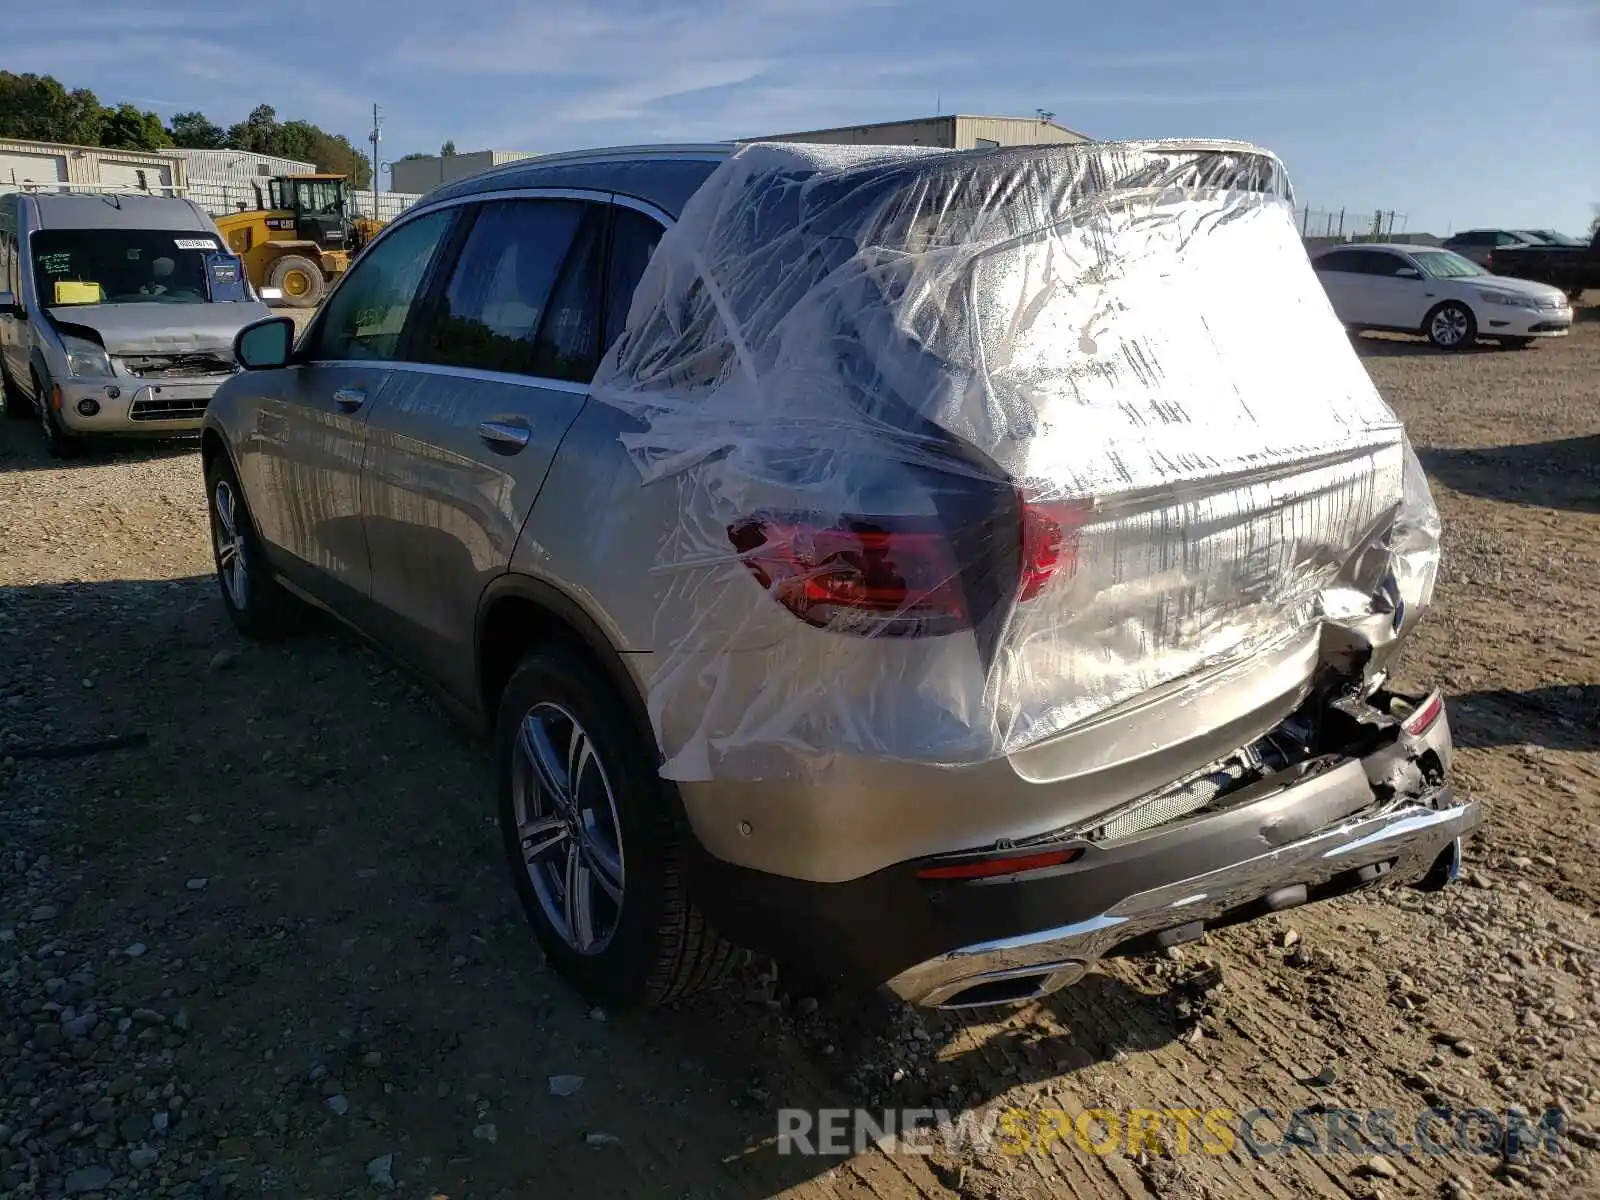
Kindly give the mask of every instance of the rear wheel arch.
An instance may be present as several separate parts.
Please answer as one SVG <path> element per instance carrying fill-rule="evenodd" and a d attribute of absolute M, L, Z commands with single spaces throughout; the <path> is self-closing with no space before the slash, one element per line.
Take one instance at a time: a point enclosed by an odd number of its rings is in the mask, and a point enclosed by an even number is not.
<path fill-rule="evenodd" d="M 644 699 L 633 677 L 597 622 L 571 597 L 550 584 L 526 576 L 503 575 L 489 585 L 480 602 L 475 641 L 476 682 L 479 702 L 487 721 L 494 721 L 504 689 L 524 657 L 536 647 L 553 644 L 567 645 L 599 669 L 612 684 L 643 732 L 653 736 Z"/>

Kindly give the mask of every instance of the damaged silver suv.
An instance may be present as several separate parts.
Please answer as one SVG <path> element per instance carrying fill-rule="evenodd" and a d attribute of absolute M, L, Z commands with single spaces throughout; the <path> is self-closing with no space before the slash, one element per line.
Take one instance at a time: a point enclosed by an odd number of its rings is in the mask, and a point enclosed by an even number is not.
<path fill-rule="evenodd" d="M 1385 683 L 1394 654 L 1430 602 L 1438 560 L 1439 522 L 1403 427 L 1366 377 L 1303 254 L 1282 166 L 1268 152 L 1233 142 L 1144 143 L 949 151 L 765 144 L 608 150 L 527 160 L 438 189 L 375 240 L 297 343 L 281 318 L 245 329 L 234 348 L 245 371 L 222 386 L 205 417 L 203 452 L 223 604 L 247 635 L 278 636 L 307 602 L 332 611 L 389 649 L 494 735 L 504 847 L 528 917 L 551 960 L 588 997 L 613 1006 L 670 1000 L 714 980 L 739 945 L 845 968 L 919 1005 L 957 1007 L 1025 1001 L 1074 982 L 1102 958 L 1153 951 L 1215 928 L 1381 883 L 1443 886 L 1480 812 L 1449 789 L 1450 736 L 1440 694 L 1400 695 Z"/>

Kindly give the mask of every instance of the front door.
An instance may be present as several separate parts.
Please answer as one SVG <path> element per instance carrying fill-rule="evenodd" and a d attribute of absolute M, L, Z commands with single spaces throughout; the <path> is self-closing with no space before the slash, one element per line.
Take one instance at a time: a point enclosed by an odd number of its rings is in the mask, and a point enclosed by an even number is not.
<path fill-rule="evenodd" d="M 335 291 L 297 350 L 294 363 L 280 371 L 253 373 L 248 377 L 263 390 L 253 403 L 257 423 L 242 464 L 246 494 L 265 498 L 253 505 L 262 538 L 278 553 L 284 573 L 329 604 L 345 610 L 370 592 L 370 565 L 360 513 L 360 478 L 367 424 L 391 377 L 406 325 L 433 260 L 456 214 L 446 211 L 422 216 L 392 230 Z"/>
<path fill-rule="evenodd" d="M 1410 330 L 1419 329 L 1426 306 L 1423 299 L 1427 284 L 1417 269 L 1403 255 L 1387 250 L 1364 250 L 1357 252 L 1363 260 L 1362 282 L 1373 310 L 1379 314 L 1376 323 L 1392 328 Z"/>
<path fill-rule="evenodd" d="M 466 700 L 472 700 L 477 602 L 491 579 L 506 570 L 521 529 L 562 440 L 583 406 L 598 356 L 607 204 L 570 195 L 489 201 L 467 207 L 458 256 L 438 274 L 409 340 L 408 363 L 397 364 L 380 407 L 370 419 L 363 479 L 366 541 L 371 553 L 373 616 L 400 654 Z"/>

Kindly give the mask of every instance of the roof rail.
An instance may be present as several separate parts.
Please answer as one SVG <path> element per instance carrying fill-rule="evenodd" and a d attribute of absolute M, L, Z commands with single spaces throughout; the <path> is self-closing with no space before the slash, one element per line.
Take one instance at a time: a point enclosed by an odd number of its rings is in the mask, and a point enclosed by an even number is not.
<path fill-rule="evenodd" d="M 12 181 L 9 186 L 31 193 L 61 190 L 95 193 L 156 195 L 164 193 L 178 194 L 190 190 L 187 186 L 158 183 L 145 187 L 96 183 L 75 183 L 63 181 L 25 181 Z M 0 182 L 0 187 L 7 186 L 4 182 Z"/>

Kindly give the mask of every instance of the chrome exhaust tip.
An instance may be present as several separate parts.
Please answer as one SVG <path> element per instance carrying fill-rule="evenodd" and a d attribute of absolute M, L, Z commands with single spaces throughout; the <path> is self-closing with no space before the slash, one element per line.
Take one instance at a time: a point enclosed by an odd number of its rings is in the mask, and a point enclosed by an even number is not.
<path fill-rule="evenodd" d="M 1078 981 L 1087 973 L 1089 964 L 1075 960 L 1066 960 L 1048 964 L 986 972 L 948 982 L 930 991 L 915 1002 L 920 1006 L 946 1010 L 960 1010 L 1013 1005 L 1037 999 Z"/>

